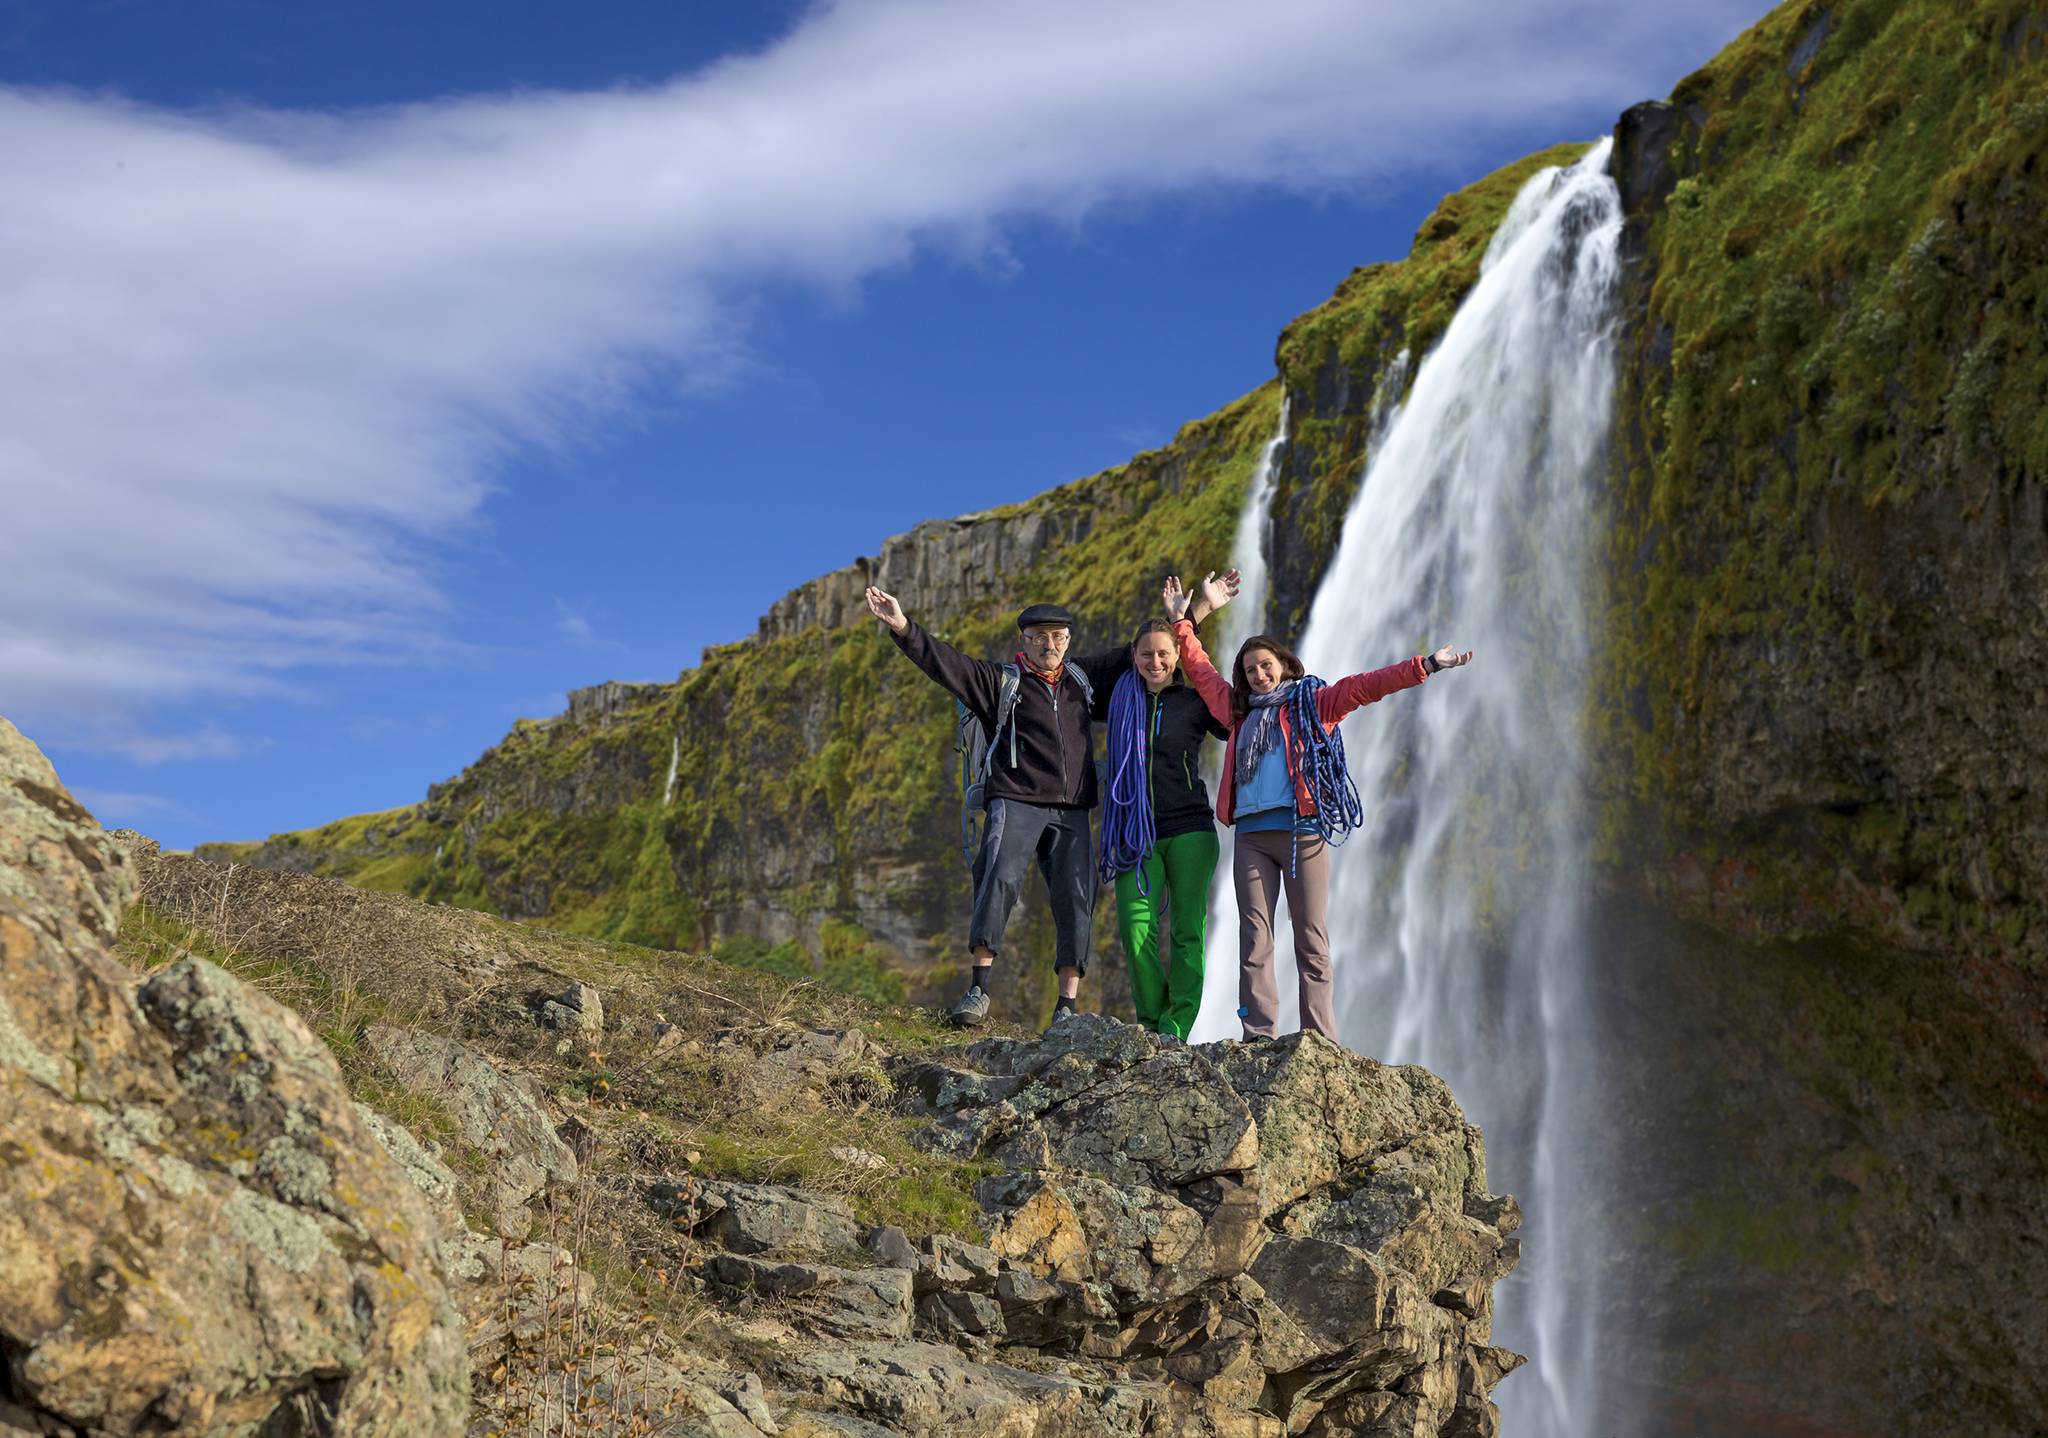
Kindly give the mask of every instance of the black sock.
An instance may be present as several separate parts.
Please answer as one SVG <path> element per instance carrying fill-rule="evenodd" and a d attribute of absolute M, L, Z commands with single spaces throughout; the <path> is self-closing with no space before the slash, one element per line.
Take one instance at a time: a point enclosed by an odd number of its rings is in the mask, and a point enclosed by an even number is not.
<path fill-rule="evenodd" d="M 983 993 L 992 995 L 991 977 L 993 968 L 993 963 L 986 965 L 977 965 L 970 968 L 970 986 L 980 988 Z"/>
<path fill-rule="evenodd" d="M 1059 996 L 1055 1006 L 1055 1013 L 1064 1010 L 1077 1012 L 1076 998 L 1068 996 Z"/>

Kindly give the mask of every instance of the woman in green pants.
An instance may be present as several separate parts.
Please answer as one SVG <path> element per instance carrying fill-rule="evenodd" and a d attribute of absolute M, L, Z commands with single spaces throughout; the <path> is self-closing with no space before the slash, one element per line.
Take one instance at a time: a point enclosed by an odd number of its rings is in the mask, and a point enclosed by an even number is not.
<path fill-rule="evenodd" d="M 1211 716 L 1201 697 L 1179 677 L 1177 644 L 1169 625 L 1157 619 L 1142 625 L 1132 645 L 1132 669 L 1119 680 L 1108 701 L 1108 786 L 1101 841 L 1101 875 L 1115 885 L 1118 916 L 1137 1021 L 1146 1028 L 1183 1042 L 1195 1020 L 1203 991 L 1203 955 L 1210 882 L 1220 853 L 1214 815 L 1200 769 L 1200 748 L 1206 738 L 1227 739 L 1228 731 Z M 1162 931 L 1170 931 L 1170 943 L 1162 947 Z"/>

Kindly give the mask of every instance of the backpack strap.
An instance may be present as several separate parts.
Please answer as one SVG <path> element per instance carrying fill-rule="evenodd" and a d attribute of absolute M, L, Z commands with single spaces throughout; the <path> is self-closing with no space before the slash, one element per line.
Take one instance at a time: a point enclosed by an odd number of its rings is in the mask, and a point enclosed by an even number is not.
<path fill-rule="evenodd" d="M 1006 725 L 1009 730 L 1009 762 L 1012 769 L 1016 768 L 1016 740 L 1013 716 L 1022 677 L 1015 663 L 1001 666 L 998 697 L 993 726 L 985 730 L 979 718 L 963 703 L 956 700 L 955 752 L 962 757 L 962 783 L 961 826 L 963 858 L 972 864 L 977 846 L 978 813 L 985 807 L 986 782 L 995 765 L 997 743 Z"/>
<path fill-rule="evenodd" d="M 1091 678 L 1083 667 L 1077 663 L 1068 663 L 1065 667 L 1066 672 L 1074 677 L 1082 691 L 1085 703 L 1092 709 L 1094 702 L 1094 692 Z"/>
<path fill-rule="evenodd" d="M 1015 711 L 1021 685 L 1021 669 L 1014 661 L 1001 666 L 998 702 L 995 718 L 995 726 L 990 736 L 991 748 L 997 737 L 1008 731 L 1009 765 L 1013 770 L 1017 767 Z"/>

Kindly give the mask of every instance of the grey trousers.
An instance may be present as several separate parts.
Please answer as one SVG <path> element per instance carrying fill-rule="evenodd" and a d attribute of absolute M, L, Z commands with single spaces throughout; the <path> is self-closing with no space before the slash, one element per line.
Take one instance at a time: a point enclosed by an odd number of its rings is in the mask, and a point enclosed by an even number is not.
<path fill-rule="evenodd" d="M 1233 876 L 1240 918 L 1240 1002 L 1246 1034 L 1274 1037 L 1278 1014 L 1278 994 L 1274 963 L 1274 918 L 1283 888 L 1293 926 L 1302 1027 L 1337 1039 L 1333 1007 L 1332 965 L 1327 924 L 1330 859 L 1324 839 L 1312 833 L 1297 837 L 1285 830 L 1235 834 Z M 1289 877 L 1290 855 L 1296 855 L 1295 876 Z"/>
<path fill-rule="evenodd" d="M 984 836 L 972 872 L 974 891 L 969 947 L 1001 954 L 1008 921 L 1020 893 L 1026 870 L 1034 859 L 1045 881 L 1055 934 L 1055 967 L 1073 967 L 1085 974 L 1089 963 L 1097 879 L 1087 810 L 1044 807 L 1006 799 L 994 799 L 987 806 Z"/>

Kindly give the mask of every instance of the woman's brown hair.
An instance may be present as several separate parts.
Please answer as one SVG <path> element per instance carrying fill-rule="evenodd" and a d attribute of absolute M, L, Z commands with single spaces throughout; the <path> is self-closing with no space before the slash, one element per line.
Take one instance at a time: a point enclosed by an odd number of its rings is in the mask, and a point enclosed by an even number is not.
<path fill-rule="evenodd" d="M 1130 646 L 1134 651 L 1138 645 L 1148 634 L 1159 633 L 1166 634 L 1171 638 L 1174 632 L 1172 626 L 1164 620 L 1155 618 L 1143 622 L 1133 636 Z"/>
<path fill-rule="evenodd" d="M 1259 634 L 1247 639 L 1241 646 L 1233 663 L 1230 679 L 1232 692 L 1232 729 L 1244 724 L 1251 708 L 1252 692 L 1245 675 L 1244 666 L 1247 656 L 1257 650 L 1265 650 L 1273 654 L 1281 663 L 1285 679 L 1299 679 L 1305 675 L 1305 668 L 1299 658 L 1273 635 Z"/>

